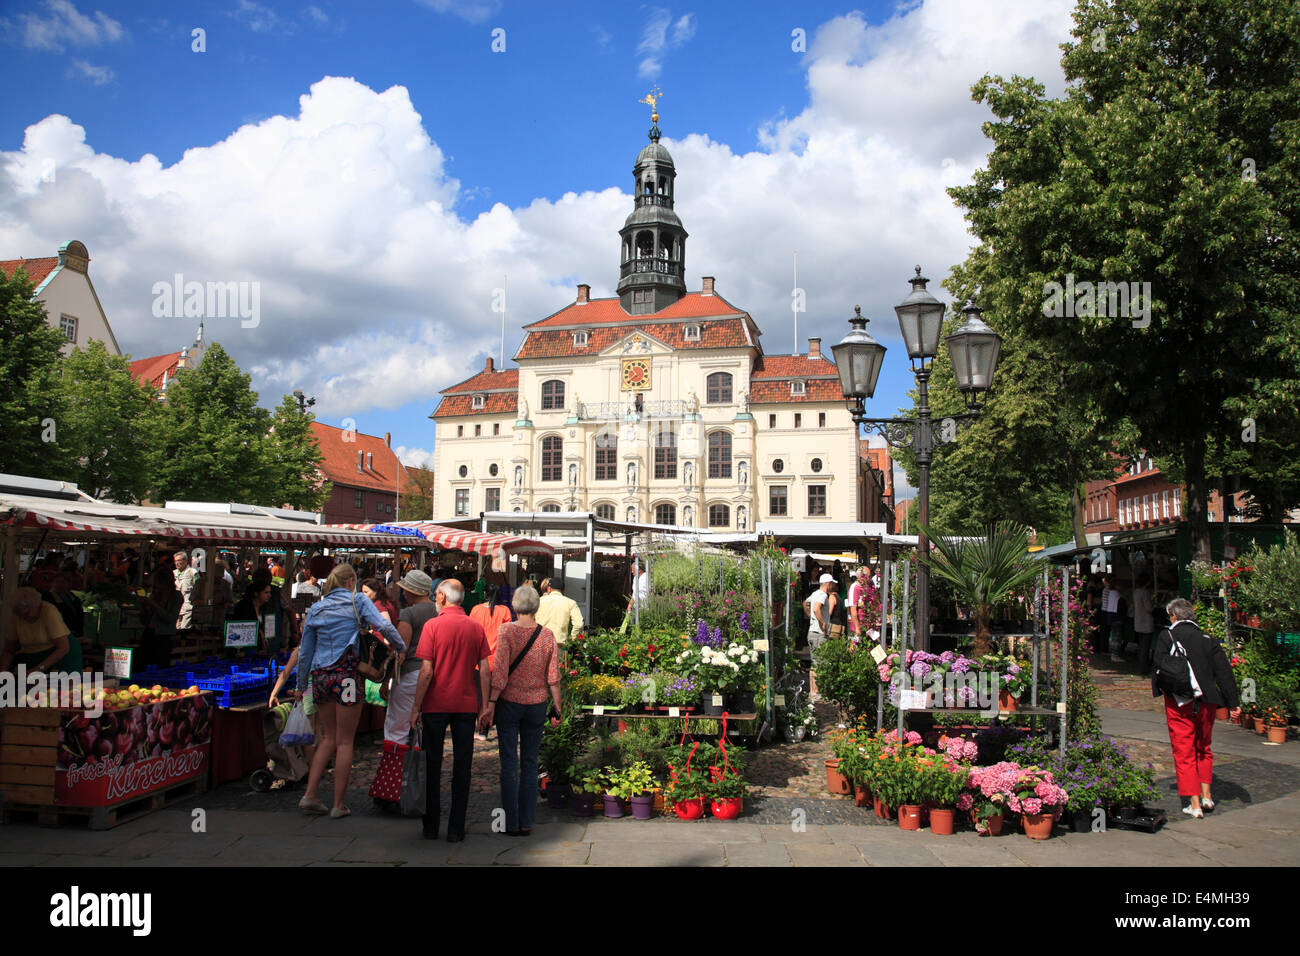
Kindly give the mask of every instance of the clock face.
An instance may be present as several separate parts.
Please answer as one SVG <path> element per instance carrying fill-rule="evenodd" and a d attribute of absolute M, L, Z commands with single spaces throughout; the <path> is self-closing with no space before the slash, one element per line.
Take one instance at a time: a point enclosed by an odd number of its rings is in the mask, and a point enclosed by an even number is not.
<path fill-rule="evenodd" d="M 624 360 L 622 367 L 622 385 L 625 390 L 645 390 L 649 388 L 650 382 L 650 366 L 648 361 L 643 359 Z"/>

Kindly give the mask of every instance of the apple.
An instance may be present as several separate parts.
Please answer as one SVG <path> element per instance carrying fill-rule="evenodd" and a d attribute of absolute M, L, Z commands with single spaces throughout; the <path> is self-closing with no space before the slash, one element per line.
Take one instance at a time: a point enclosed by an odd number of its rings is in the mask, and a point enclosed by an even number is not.
<path fill-rule="evenodd" d="M 140 686 L 136 684 L 132 684 L 127 688 L 128 692 L 134 693 L 141 690 Z"/>
<path fill-rule="evenodd" d="M 161 685 L 155 684 L 149 689 L 154 693 L 160 693 L 165 689 Z"/>

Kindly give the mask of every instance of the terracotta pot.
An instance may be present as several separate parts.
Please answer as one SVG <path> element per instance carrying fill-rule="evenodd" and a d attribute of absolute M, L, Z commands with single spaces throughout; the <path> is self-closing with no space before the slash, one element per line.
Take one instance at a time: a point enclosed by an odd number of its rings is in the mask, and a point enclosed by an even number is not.
<path fill-rule="evenodd" d="M 1267 725 L 1264 719 L 1256 717 L 1254 721 L 1254 729 L 1256 734 L 1261 735 L 1265 735 L 1267 732 Z"/>
<path fill-rule="evenodd" d="M 1226 707 L 1221 707 L 1216 709 L 1215 716 L 1215 720 L 1222 721 L 1230 719 L 1230 710 Z"/>
<path fill-rule="evenodd" d="M 1230 711 L 1230 719 L 1232 723 L 1239 726 L 1243 723 L 1244 717 L 1239 712 L 1236 717 L 1232 717 Z"/>
<path fill-rule="evenodd" d="M 1280 744 L 1286 742 L 1287 732 L 1287 725 L 1283 724 L 1268 725 L 1267 732 L 1268 742 Z"/>
<path fill-rule="evenodd" d="M 930 811 L 930 828 L 933 833 L 940 835 L 953 835 L 955 828 L 955 810 L 951 808 L 935 808 Z"/>
<path fill-rule="evenodd" d="M 661 791 L 657 791 L 654 795 L 653 809 L 656 814 L 663 814 L 665 807 L 665 799 Z"/>
<path fill-rule="evenodd" d="M 978 821 L 974 811 L 972 809 L 971 814 L 971 821 L 975 824 L 980 836 L 999 836 L 1002 829 L 1004 818 L 1003 813 L 990 817 L 985 821 L 987 825 L 987 829 L 983 831 L 979 831 Z"/>
<path fill-rule="evenodd" d="M 1003 711 L 1014 712 L 1018 710 L 1018 700 L 1005 690 L 1004 690 L 999 692 L 999 709 Z"/>
<path fill-rule="evenodd" d="M 834 794 L 852 794 L 852 786 L 848 778 L 838 771 L 839 762 L 838 758 L 832 758 L 825 761 L 827 785 L 829 791 Z"/>
<path fill-rule="evenodd" d="M 869 790 L 861 784 L 855 784 L 855 805 L 859 807 L 873 806 L 873 796 Z"/>
<path fill-rule="evenodd" d="M 919 830 L 921 827 L 921 807 L 918 805 L 904 805 L 899 808 L 898 815 L 898 820 L 900 829 L 907 830 Z"/>
<path fill-rule="evenodd" d="M 1054 824 L 1053 816 L 1049 813 L 1041 813 L 1037 814 L 1021 814 L 1022 825 L 1027 838 L 1038 840 L 1045 840 L 1050 838 Z"/>
<path fill-rule="evenodd" d="M 679 801 L 674 805 L 674 811 L 679 818 L 683 820 L 696 820 L 702 818 L 704 814 L 704 798 L 698 799 Z"/>
<path fill-rule="evenodd" d="M 875 814 L 878 818 L 887 820 L 891 819 L 895 819 L 895 811 L 876 796 L 873 805 Z"/>

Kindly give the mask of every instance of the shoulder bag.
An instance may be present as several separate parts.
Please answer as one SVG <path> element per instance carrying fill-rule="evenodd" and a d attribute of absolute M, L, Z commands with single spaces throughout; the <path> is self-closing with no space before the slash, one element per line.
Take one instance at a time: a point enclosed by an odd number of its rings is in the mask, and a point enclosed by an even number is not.
<path fill-rule="evenodd" d="M 361 621 L 356 606 L 357 595 L 353 592 L 351 599 L 355 617 L 357 622 L 360 648 L 359 653 L 358 673 L 367 679 L 379 684 L 383 684 L 394 665 L 394 657 L 388 645 L 374 633 L 372 629 Z"/>

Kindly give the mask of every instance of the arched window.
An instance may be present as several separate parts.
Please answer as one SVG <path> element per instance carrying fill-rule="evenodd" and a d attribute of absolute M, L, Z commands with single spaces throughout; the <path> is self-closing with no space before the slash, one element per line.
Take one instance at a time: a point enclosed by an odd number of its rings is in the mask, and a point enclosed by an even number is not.
<path fill-rule="evenodd" d="M 560 506 L 555 503 L 548 503 L 541 506 L 541 511 L 545 513 L 558 513 L 560 510 Z"/>
<path fill-rule="evenodd" d="M 706 401 L 710 404 L 730 404 L 732 400 L 732 376 L 725 372 L 717 372 L 708 376 L 706 382 Z"/>
<path fill-rule="evenodd" d="M 549 436 L 541 440 L 541 481 L 562 481 L 562 439 L 558 436 Z"/>
<path fill-rule="evenodd" d="M 611 521 L 615 520 L 615 505 L 607 503 L 604 503 L 595 505 L 595 515 L 597 519 L 602 520 Z"/>
<path fill-rule="evenodd" d="M 710 504 L 708 514 L 710 527 L 728 527 L 730 524 L 730 510 L 728 505 L 724 504 Z"/>
<path fill-rule="evenodd" d="M 670 429 L 664 429 L 656 434 L 655 439 L 654 475 L 655 479 L 677 479 L 677 445 L 676 434 Z"/>
<path fill-rule="evenodd" d="M 708 439 L 708 477 L 728 479 L 732 477 L 732 439 L 730 433 L 723 431 L 716 431 L 709 434 Z"/>
<path fill-rule="evenodd" d="M 549 380 L 542 383 L 542 393 L 541 406 L 542 410 L 560 410 L 564 408 L 565 396 L 565 385 L 563 381 L 557 380 Z"/>
<path fill-rule="evenodd" d="M 617 480 L 617 464 L 618 438 L 616 433 L 611 431 L 597 435 L 595 442 L 595 480 L 602 481 L 612 481 Z"/>
<path fill-rule="evenodd" d="M 674 505 L 670 503 L 663 503 L 655 506 L 654 519 L 654 523 L 662 525 L 676 525 L 676 510 Z"/>

